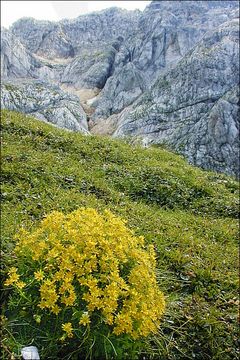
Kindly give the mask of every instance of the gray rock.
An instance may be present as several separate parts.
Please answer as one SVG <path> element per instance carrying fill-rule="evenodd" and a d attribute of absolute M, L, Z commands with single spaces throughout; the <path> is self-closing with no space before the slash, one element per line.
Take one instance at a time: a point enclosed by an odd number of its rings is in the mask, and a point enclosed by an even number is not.
<path fill-rule="evenodd" d="M 53 65 L 47 61 L 41 60 L 27 50 L 24 46 L 14 34 L 6 29 L 2 28 L 1 35 L 1 75 L 3 79 L 29 78 L 46 80 L 47 79 L 50 81 L 59 81 L 64 69 L 61 64 Z"/>
<path fill-rule="evenodd" d="M 234 14 L 234 9 L 238 9 L 238 5 L 237 1 L 224 2 L 219 2 L 219 6 L 212 6 L 213 1 L 153 1 L 139 17 L 138 30 L 131 33 L 124 43 L 130 56 L 128 61 L 132 61 L 138 70 L 142 70 L 145 75 L 145 81 L 150 87 L 161 73 L 174 66 L 191 49 L 198 43 L 206 32 L 233 18 L 237 14 Z"/>
<path fill-rule="evenodd" d="M 138 28 L 131 32 L 121 45 L 115 57 L 113 68 L 113 73 L 107 82 L 97 101 L 93 104 L 96 109 L 93 119 L 95 122 L 112 114 L 120 112 L 124 107 L 128 106 L 142 94 L 142 90 L 150 87 L 160 74 L 165 72 L 170 68 L 174 68 L 179 60 L 191 49 L 198 43 L 206 31 L 224 22 L 234 16 L 230 10 L 225 13 L 225 7 L 231 4 L 221 4 L 221 7 L 213 8 L 207 3 L 203 2 L 185 1 L 154 1 L 146 9 L 139 18 Z M 135 81 L 132 81 L 131 93 L 128 89 L 128 81 L 125 82 L 125 74 L 130 64 L 135 70 Z M 121 89 L 116 89 L 116 84 L 121 83 Z M 139 88 L 139 79 L 141 76 L 141 84 Z M 236 7 L 237 1 L 232 8 Z"/>
<path fill-rule="evenodd" d="M 137 136 L 151 143 L 165 143 L 186 156 L 191 163 L 209 169 L 225 172 L 232 175 L 239 174 L 237 149 L 238 141 L 238 108 L 237 97 L 235 88 L 238 84 L 239 74 L 239 56 L 238 33 L 239 25 L 236 19 L 223 24 L 217 29 L 206 34 L 196 47 L 178 62 L 177 66 L 159 78 L 150 91 L 146 93 L 132 106 L 132 110 L 121 114 L 114 136 L 118 137 L 127 136 Z"/>
<path fill-rule="evenodd" d="M 97 88 L 102 89 L 111 73 L 113 64 L 115 58 L 116 50 L 113 46 L 109 45 L 110 46 L 91 47 L 82 51 L 81 55 L 78 56 L 68 65 L 66 67 L 61 78 L 61 83 L 67 84 L 71 86 L 73 85 L 77 88 L 91 88 L 89 89 Z"/>
<path fill-rule="evenodd" d="M 38 81 L 30 80 L 21 80 L 13 81 L 14 80 L 3 83 L 2 85 L 1 108 L 23 112 L 44 121 L 49 122 L 59 127 L 88 134 L 88 127 L 86 115 L 81 106 L 78 97 L 69 94 L 62 91 L 59 87 Z"/>
<path fill-rule="evenodd" d="M 129 62 L 117 71 L 108 79 L 106 84 L 103 90 L 95 101 L 92 106 L 96 107 L 96 110 L 93 119 L 105 118 L 115 113 L 119 113 L 126 107 L 133 103 L 144 91 L 146 89 L 144 76 L 134 65 L 133 63 Z"/>
<path fill-rule="evenodd" d="M 173 143 L 176 148 L 182 148 L 182 153 L 189 158 L 190 163 L 200 166 L 206 169 L 213 169 L 220 172 L 224 172 L 230 175 L 234 175 L 238 176 L 239 162 L 239 107 L 239 89 L 238 86 L 229 91 L 216 102 L 204 119 L 204 117 L 193 127 L 188 135 L 180 139 L 181 133 Z"/>
<path fill-rule="evenodd" d="M 40 360 L 40 359 L 37 347 L 33 346 L 28 346 L 21 349 L 21 354 L 24 360 Z"/>
<path fill-rule="evenodd" d="M 32 18 L 22 18 L 14 23 L 10 29 L 15 36 L 19 38 L 23 45 L 31 52 L 38 55 L 43 56 L 47 58 L 59 58 L 72 57 L 74 54 L 74 50 L 72 45 L 68 37 L 63 31 L 61 26 L 59 23 L 55 23 L 48 21 L 44 21 L 36 20 Z"/>
<path fill-rule="evenodd" d="M 16 37 L 10 32 L 2 27 L 1 32 L 1 75 L 3 78 L 20 77 L 33 77 L 34 69 L 40 67 L 40 63 L 32 56 L 30 52 L 28 52 Z"/>
<path fill-rule="evenodd" d="M 95 44 L 100 45 L 117 38 L 120 35 L 126 38 L 132 30 L 137 26 L 138 19 L 140 12 L 123 10 L 118 8 L 111 8 L 105 10 L 87 15 L 83 15 L 73 20 L 63 20 L 57 23 L 46 21 L 40 21 L 30 18 L 24 18 L 19 20 L 12 25 L 11 30 L 21 41 L 29 51 L 39 55 L 43 55 L 48 58 L 67 57 L 71 57 L 76 54 L 80 54 L 82 49 L 87 45 Z"/>

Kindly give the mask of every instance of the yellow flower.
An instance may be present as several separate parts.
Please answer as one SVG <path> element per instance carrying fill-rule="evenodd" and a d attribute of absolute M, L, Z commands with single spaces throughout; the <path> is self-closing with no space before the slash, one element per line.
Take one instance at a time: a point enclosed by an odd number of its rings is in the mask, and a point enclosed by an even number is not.
<path fill-rule="evenodd" d="M 9 278 L 5 281 L 4 285 L 7 286 L 12 285 L 14 283 L 18 282 L 18 281 L 20 277 L 20 275 L 16 273 L 17 271 L 18 270 L 14 267 L 13 267 L 9 270 L 8 275 L 9 273 Z"/>
<path fill-rule="evenodd" d="M 106 320 L 105 320 L 107 324 L 112 325 L 114 320 L 113 315 L 112 314 L 108 314 L 106 317 Z"/>
<path fill-rule="evenodd" d="M 72 330 L 73 332 L 72 324 L 70 322 L 62 324 L 62 329 L 66 332 L 67 336 L 71 338 L 72 336 L 73 338 L 73 335 Z"/>
<path fill-rule="evenodd" d="M 70 292 L 68 297 L 64 296 L 61 299 L 62 302 L 65 303 L 66 306 L 73 306 L 76 299 L 76 296 L 74 291 L 72 291 Z"/>
<path fill-rule="evenodd" d="M 88 324 L 90 324 L 90 318 L 88 312 L 84 312 L 79 322 L 79 324 L 81 324 L 85 326 Z"/>
<path fill-rule="evenodd" d="M 60 311 L 61 310 L 59 306 L 58 305 L 54 305 L 54 307 L 53 305 L 51 310 L 55 315 L 59 315 L 58 314 Z"/>
<path fill-rule="evenodd" d="M 44 274 L 42 270 L 38 270 L 40 271 L 34 272 L 34 276 L 36 280 L 40 281 L 43 280 L 44 276 Z"/>
<path fill-rule="evenodd" d="M 25 287 L 26 284 L 22 281 L 18 281 L 17 283 L 16 281 L 16 286 L 21 289 Z"/>
<path fill-rule="evenodd" d="M 42 309 L 44 309 L 46 306 L 47 308 L 46 303 L 44 300 L 41 300 L 41 302 L 37 305 Z"/>

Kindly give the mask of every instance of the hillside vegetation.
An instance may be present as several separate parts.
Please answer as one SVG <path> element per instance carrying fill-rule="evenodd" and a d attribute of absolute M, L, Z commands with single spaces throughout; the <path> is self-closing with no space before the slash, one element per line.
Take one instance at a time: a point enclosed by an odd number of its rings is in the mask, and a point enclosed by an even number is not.
<path fill-rule="evenodd" d="M 158 271 L 157 276 L 160 287 L 166 298 L 166 311 L 158 334 L 147 340 L 141 358 L 150 359 L 220 359 L 237 359 L 237 287 L 238 283 L 237 268 L 238 251 L 237 247 L 238 225 L 238 186 L 234 179 L 224 175 L 203 171 L 189 165 L 182 157 L 169 152 L 163 148 L 143 148 L 112 139 L 84 135 L 58 129 L 22 114 L 4 110 L 2 114 L 2 229 L 3 275 L 6 276 L 6 267 L 14 264 L 14 236 L 21 226 L 29 227 L 37 223 L 47 214 L 54 210 L 59 210 L 66 214 L 81 207 L 91 207 L 101 212 L 106 208 L 126 220 L 129 228 L 134 230 L 136 235 L 143 235 L 147 243 L 153 243 L 157 254 Z M 8 291 L 3 291 L 4 314 L 8 316 L 3 325 L 3 358 L 8 359 L 12 352 L 19 355 L 21 347 L 26 345 L 23 333 L 19 333 L 7 308 Z M 41 358 L 50 358 L 39 336 L 32 344 L 38 346 Z"/>

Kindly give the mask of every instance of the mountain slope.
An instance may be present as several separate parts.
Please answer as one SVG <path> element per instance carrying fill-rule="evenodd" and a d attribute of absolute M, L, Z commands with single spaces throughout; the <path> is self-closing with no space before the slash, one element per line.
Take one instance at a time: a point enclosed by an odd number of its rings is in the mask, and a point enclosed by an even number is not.
<path fill-rule="evenodd" d="M 206 169 L 210 169 L 239 177 L 238 150 L 238 140 L 239 126 L 238 117 L 239 109 L 237 88 L 239 80 L 239 7 L 238 1 L 152 1 L 143 12 L 111 8 L 69 20 L 63 20 L 56 23 L 25 18 L 19 20 L 2 33 L 2 68 L 4 81 L 14 79 L 21 82 L 23 78 L 40 80 L 59 87 L 58 91 L 73 92 L 80 97 L 80 101 L 88 120 L 88 130 L 94 133 L 142 138 L 145 145 L 151 143 L 167 143 L 170 148 L 183 154 L 189 162 Z M 72 116 L 68 111 L 63 125 L 72 129 Z M 18 109 L 24 112 L 31 104 L 31 97 L 29 103 Z M 8 101 L 6 108 L 15 109 Z M 23 97 L 23 103 L 28 102 L 27 97 Z M 55 114 L 51 122 L 56 123 Z M 81 117 L 75 122 L 81 122 Z"/>
<path fill-rule="evenodd" d="M 159 284 L 167 298 L 167 312 L 158 335 L 146 342 L 146 346 L 142 356 L 148 359 L 223 359 L 237 359 L 237 294 L 238 278 L 237 274 L 238 200 L 238 184 L 227 176 L 204 171 L 188 165 L 184 159 L 165 150 L 152 148 L 144 149 L 138 146 L 131 146 L 118 140 L 83 135 L 61 130 L 22 114 L 4 110 L 2 114 L 2 128 L 3 144 L 2 159 L 3 163 L 2 180 L 2 247 L 4 264 L 14 264 L 14 256 L 11 251 L 14 244 L 13 237 L 20 226 L 29 226 L 36 223 L 52 210 L 58 210 L 68 213 L 79 207 L 93 207 L 101 211 L 107 208 L 128 221 L 128 226 L 138 234 L 143 235 L 148 243 L 153 243 L 157 251 L 158 277 Z M 4 333 L 4 346 L 18 354 L 21 344 L 31 343 L 32 338 L 26 338 L 20 323 L 15 333 L 16 319 L 11 319 L 11 315 L 8 311 L 9 320 L 6 326 L 14 333 L 15 343 Z M 50 359 L 51 355 L 44 346 L 44 339 L 36 332 L 32 334 L 35 344 L 41 348 L 41 357 Z"/>

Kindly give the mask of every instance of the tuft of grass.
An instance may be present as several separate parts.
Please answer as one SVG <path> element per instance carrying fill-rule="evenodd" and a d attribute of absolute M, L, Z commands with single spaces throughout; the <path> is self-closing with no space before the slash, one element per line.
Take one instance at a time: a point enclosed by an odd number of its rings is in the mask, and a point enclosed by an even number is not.
<path fill-rule="evenodd" d="M 137 145 L 132 146 L 121 141 L 69 132 L 61 130 L 19 113 L 3 110 L 2 115 L 2 191 L 1 195 L 2 209 L 2 275 L 6 277 L 7 267 L 14 263 L 14 235 L 21 226 L 28 228 L 39 221 L 53 209 L 68 213 L 82 206 L 93 207 L 100 211 L 108 209 L 128 221 L 128 225 L 138 235 L 143 235 L 148 243 L 153 243 L 157 253 L 159 284 L 167 299 L 167 311 L 158 335 L 146 340 L 145 351 L 138 357 L 148 359 L 198 359 L 229 360 L 238 358 L 237 329 L 237 310 L 238 306 L 237 291 L 238 284 L 237 267 L 238 249 L 237 245 L 238 233 L 238 186 L 235 180 L 224 175 L 200 170 L 189 165 L 183 158 L 164 149 L 151 148 L 144 149 Z M 24 344 L 24 334 L 9 333 L 8 319 L 4 321 L 3 328 L 3 359 L 10 359 L 13 351 L 17 359 Z M 3 313 L 7 314 L 8 292 L 2 291 Z"/>

